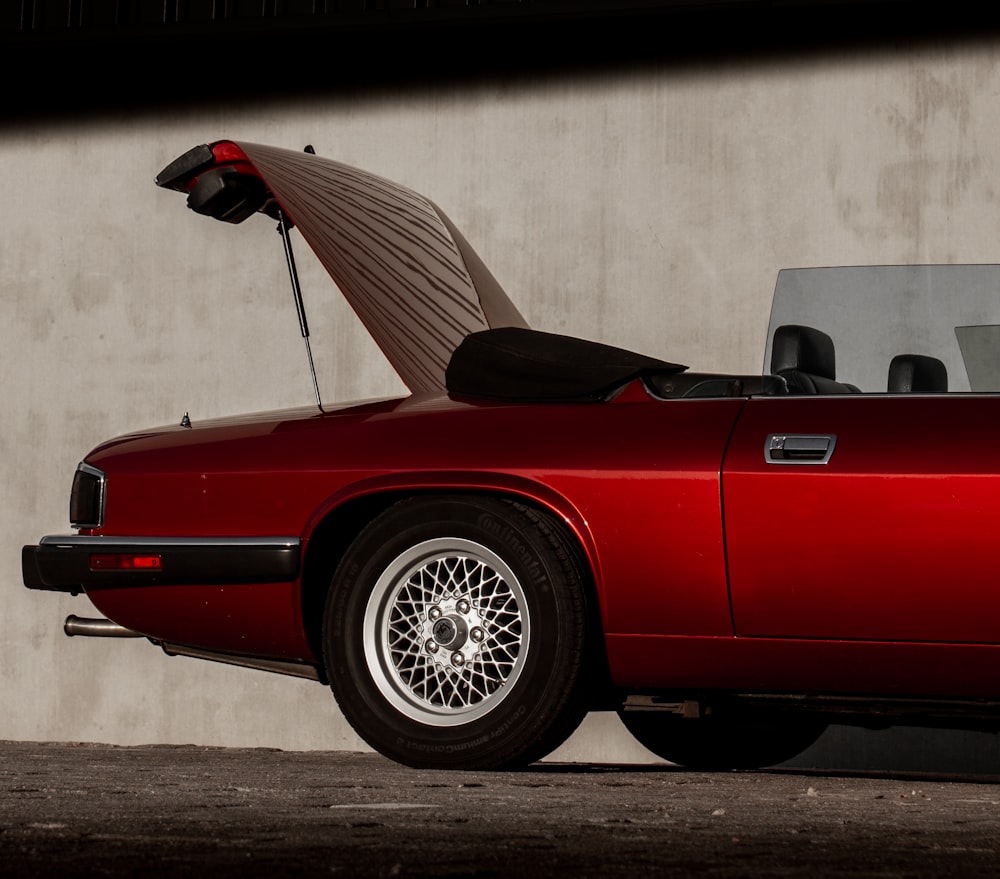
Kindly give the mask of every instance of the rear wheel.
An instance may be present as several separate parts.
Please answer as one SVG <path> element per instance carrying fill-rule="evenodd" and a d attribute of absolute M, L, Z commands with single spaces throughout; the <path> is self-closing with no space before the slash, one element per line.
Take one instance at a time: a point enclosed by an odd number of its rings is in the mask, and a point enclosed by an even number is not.
<path fill-rule="evenodd" d="M 527 764 L 558 746 L 578 725 L 586 710 L 583 686 L 587 623 L 583 579 L 571 545 L 557 524 L 528 507 L 492 497 L 413 498 L 395 505 L 371 523 L 348 550 L 333 579 L 325 611 L 324 644 L 326 666 L 336 698 L 352 727 L 375 749 L 394 760 L 414 766 L 448 768 L 498 768 Z"/>
<path fill-rule="evenodd" d="M 795 757 L 815 742 L 826 728 L 822 722 L 794 717 L 779 720 L 750 714 L 711 716 L 697 719 L 687 718 L 669 712 L 620 710 L 619 715 L 624 725 L 638 742 L 665 760 L 688 768 L 710 770 L 749 769 L 775 765 Z"/>

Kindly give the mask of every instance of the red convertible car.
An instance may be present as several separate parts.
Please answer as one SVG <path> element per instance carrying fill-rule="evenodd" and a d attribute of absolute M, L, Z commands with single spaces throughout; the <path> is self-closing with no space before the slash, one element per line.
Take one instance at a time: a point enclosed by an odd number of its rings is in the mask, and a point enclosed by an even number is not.
<path fill-rule="evenodd" d="M 303 333 L 309 343 L 292 251 L 292 229 L 310 246 L 412 393 L 404 398 L 332 405 L 318 401 L 303 409 L 181 423 L 112 439 L 87 454 L 72 480 L 71 535 L 51 536 L 23 549 L 23 579 L 28 588 L 86 594 L 102 617 L 69 617 L 68 634 L 144 637 L 167 652 L 297 675 L 329 684 L 346 718 L 372 747 L 395 760 L 420 767 L 493 768 L 526 765 L 558 747 L 589 710 L 615 710 L 638 740 L 666 760 L 702 768 L 756 767 L 784 761 L 810 745 L 830 722 L 879 727 L 902 723 L 1000 731 L 1000 604 L 994 558 L 1000 514 L 1000 376 L 997 266 L 902 266 L 785 270 L 778 277 L 764 369 L 753 376 L 696 372 L 668 361 L 530 328 L 455 226 L 431 201 L 404 187 L 312 154 L 226 141 L 192 148 L 162 171 L 156 183 L 182 193 L 196 213 L 236 224 L 260 213 L 280 226 Z"/>

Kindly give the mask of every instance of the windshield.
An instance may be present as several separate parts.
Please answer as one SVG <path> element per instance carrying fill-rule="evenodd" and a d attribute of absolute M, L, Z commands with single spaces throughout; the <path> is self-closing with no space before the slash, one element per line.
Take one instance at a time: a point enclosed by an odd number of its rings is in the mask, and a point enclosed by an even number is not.
<path fill-rule="evenodd" d="M 818 329 L 832 338 L 836 360 L 836 381 L 850 384 L 863 392 L 887 392 L 890 362 L 899 355 L 917 355 L 942 361 L 947 371 L 948 391 L 1000 391 L 1000 265 L 928 265 L 924 266 L 880 266 L 791 269 L 779 271 L 772 308 L 763 372 L 771 372 L 774 332 L 779 326 L 798 325 Z"/>

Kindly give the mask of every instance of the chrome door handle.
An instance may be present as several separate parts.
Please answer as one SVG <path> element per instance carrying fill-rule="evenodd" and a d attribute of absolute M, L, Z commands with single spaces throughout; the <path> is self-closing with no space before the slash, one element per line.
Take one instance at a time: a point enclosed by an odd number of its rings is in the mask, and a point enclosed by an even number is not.
<path fill-rule="evenodd" d="M 836 444 L 836 435 L 826 434 L 769 434 L 766 440 L 764 453 L 766 462 L 770 464 L 797 465 L 817 465 L 826 464 L 832 455 Z"/>

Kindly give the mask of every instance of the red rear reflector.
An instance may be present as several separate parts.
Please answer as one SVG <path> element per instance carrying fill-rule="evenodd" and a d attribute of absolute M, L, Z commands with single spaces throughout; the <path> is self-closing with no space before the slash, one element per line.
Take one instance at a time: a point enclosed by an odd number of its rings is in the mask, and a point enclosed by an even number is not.
<path fill-rule="evenodd" d="M 107 553 L 103 554 L 91 554 L 90 559 L 90 569 L 94 571 L 103 570 L 157 570 L 162 568 L 162 559 L 159 555 L 137 554 L 116 554 Z"/>

